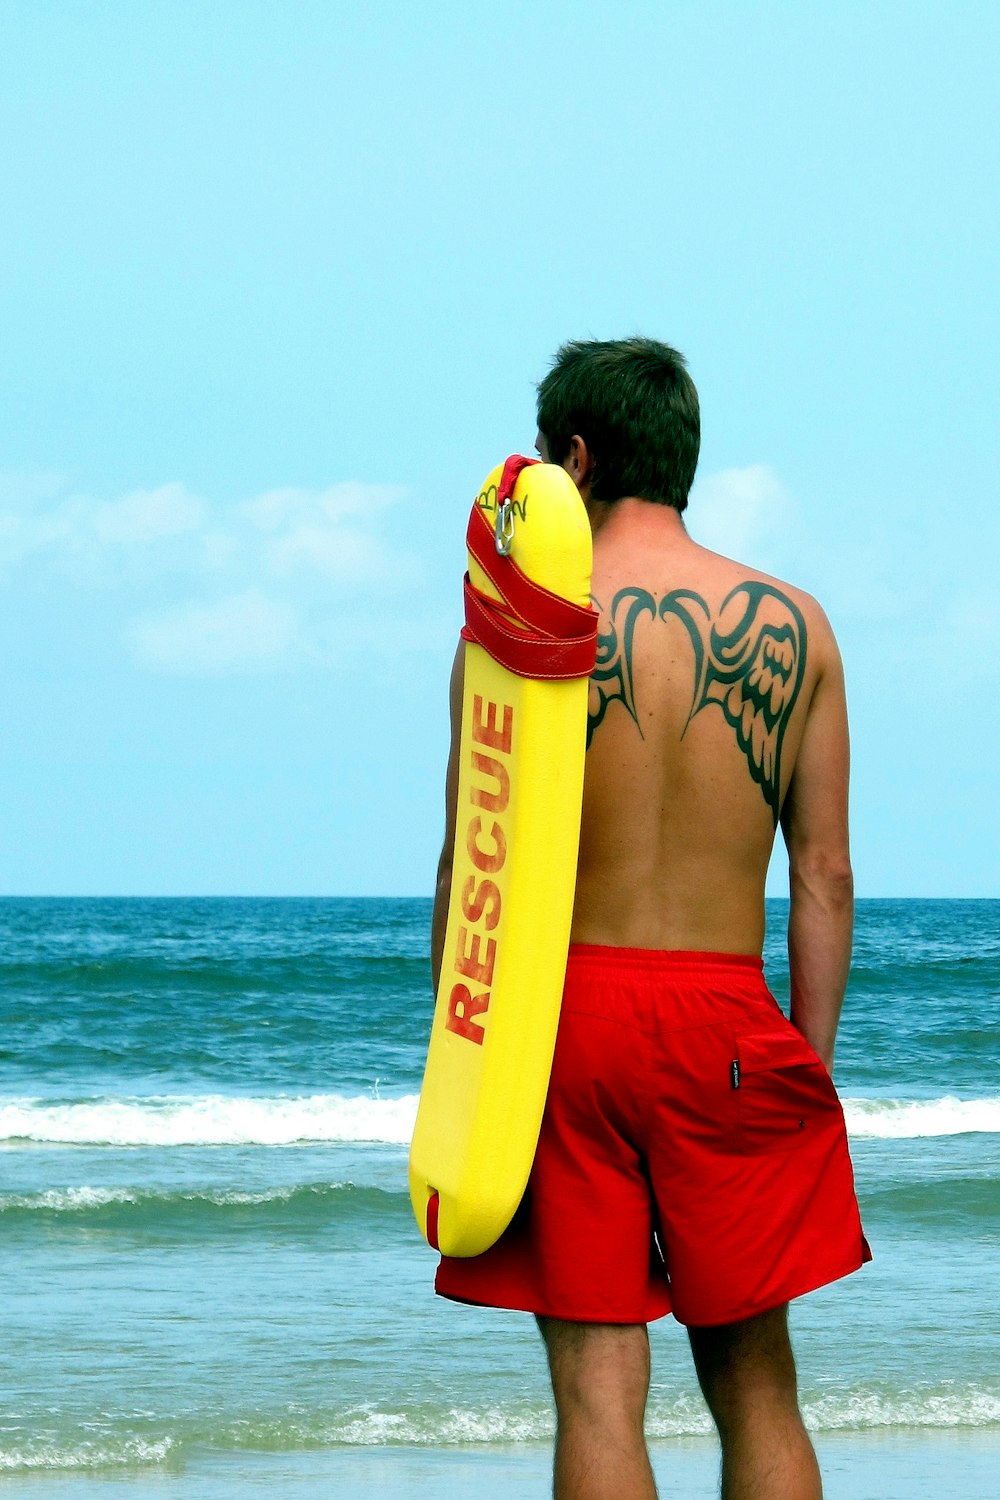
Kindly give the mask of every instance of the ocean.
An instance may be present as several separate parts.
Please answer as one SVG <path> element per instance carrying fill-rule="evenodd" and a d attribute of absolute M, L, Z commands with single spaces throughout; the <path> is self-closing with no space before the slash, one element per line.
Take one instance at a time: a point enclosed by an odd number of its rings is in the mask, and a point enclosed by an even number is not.
<path fill-rule="evenodd" d="M 529 1317 L 451 1305 L 432 1296 L 434 1257 L 419 1237 L 406 1194 L 406 1160 L 431 1012 L 427 900 L 9 899 L 0 900 L 0 1476 L 79 1472 L 155 1475 L 182 1471 L 193 1455 L 288 1454 L 352 1447 L 545 1446 L 552 1418 L 541 1346 Z M 796 1304 L 792 1320 L 805 1414 L 816 1434 L 1000 1428 L 997 1285 L 1000 1220 L 1000 1092 L 997 1015 L 1000 986 L 1000 901 L 862 901 L 835 1075 L 845 1103 L 865 1227 L 876 1259 L 859 1273 Z M 670 1318 L 652 1328 L 653 1379 L 647 1428 L 654 1440 L 709 1432 L 682 1331 Z M 766 971 L 779 1001 L 788 994 L 782 947 L 786 902 L 769 902 Z"/>

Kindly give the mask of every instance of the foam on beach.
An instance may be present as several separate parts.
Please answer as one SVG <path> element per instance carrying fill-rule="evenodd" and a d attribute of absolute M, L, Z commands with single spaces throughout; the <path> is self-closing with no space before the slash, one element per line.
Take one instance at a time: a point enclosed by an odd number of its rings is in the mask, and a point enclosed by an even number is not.
<path fill-rule="evenodd" d="M 53 1435 L 33 1437 L 0 1449 L 0 1473 L 77 1470 L 158 1468 L 176 1464 L 208 1448 L 231 1455 L 252 1447 L 289 1452 L 320 1448 L 380 1449 L 398 1447 L 426 1450 L 464 1449 L 469 1445 L 502 1450 L 511 1445 L 537 1446 L 546 1452 L 554 1431 L 551 1407 L 522 1403 L 461 1409 L 417 1402 L 408 1410 L 384 1409 L 373 1403 L 337 1411 L 263 1413 L 213 1425 L 203 1420 L 175 1421 L 173 1430 L 155 1437 L 127 1431 L 92 1442 L 59 1442 Z M 810 1429 L 817 1434 L 959 1433 L 994 1428 L 1000 1420 L 1000 1397 L 995 1393 L 959 1385 L 948 1389 L 914 1389 L 890 1395 L 868 1388 L 804 1401 L 803 1412 Z M 645 1428 L 651 1442 L 705 1438 L 714 1430 L 703 1404 L 693 1395 L 666 1401 L 652 1398 Z"/>

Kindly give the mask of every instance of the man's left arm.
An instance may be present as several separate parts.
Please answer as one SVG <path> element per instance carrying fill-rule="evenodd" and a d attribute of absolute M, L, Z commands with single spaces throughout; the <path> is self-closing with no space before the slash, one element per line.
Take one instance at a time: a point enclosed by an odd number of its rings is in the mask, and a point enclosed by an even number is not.
<path fill-rule="evenodd" d="M 460 640 L 451 673 L 450 698 L 451 739 L 446 778 L 445 803 L 445 833 L 437 872 L 431 930 L 431 962 L 433 987 L 436 996 L 441 970 L 450 898 L 457 814 L 460 744 L 464 683 L 465 643 Z"/>
<path fill-rule="evenodd" d="M 782 812 L 781 823 L 789 857 L 790 902 L 788 924 L 788 948 L 791 996 L 790 1018 L 818 1053 L 828 1070 L 832 1071 L 835 1039 L 850 968 L 853 925 L 853 880 L 849 850 L 848 815 L 849 738 L 842 666 L 831 634 L 829 640 L 830 660 L 817 683 L 798 757 Z"/>

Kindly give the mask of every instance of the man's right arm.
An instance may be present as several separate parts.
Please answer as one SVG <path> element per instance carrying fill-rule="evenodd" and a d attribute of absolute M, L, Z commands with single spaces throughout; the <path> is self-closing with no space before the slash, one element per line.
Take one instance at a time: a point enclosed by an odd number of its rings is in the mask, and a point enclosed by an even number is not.
<path fill-rule="evenodd" d="M 788 945 L 791 990 L 791 1019 L 832 1072 L 836 1032 L 849 972 L 853 931 L 853 879 L 849 851 L 848 816 L 849 742 L 843 672 L 836 646 L 830 636 L 830 657 L 817 682 L 781 819 L 789 860 L 790 894 Z"/>
<path fill-rule="evenodd" d="M 446 779 L 445 804 L 445 832 L 436 878 L 431 934 L 431 964 L 433 988 L 436 996 L 442 963 L 450 898 L 457 812 L 460 743 L 464 686 L 464 669 L 465 649 L 464 642 L 460 642 L 453 665 L 450 687 L 451 738 Z"/>

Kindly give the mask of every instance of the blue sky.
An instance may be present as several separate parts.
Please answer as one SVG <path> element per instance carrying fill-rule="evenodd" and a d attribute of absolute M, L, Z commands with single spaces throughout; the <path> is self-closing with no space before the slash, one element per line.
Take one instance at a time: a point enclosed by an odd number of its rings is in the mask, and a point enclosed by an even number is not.
<path fill-rule="evenodd" d="M 648 332 L 685 350 L 702 398 L 704 448 L 688 521 L 692 534 L 816 592 L 839 633 L 847 667 L 854 742 L 854 856 L 861 895 L 1000 895 L 998 484 L 998 10 L 993 4 L 514 4 L 167 4 L 5 1 L 0 56 L 0 596 L 3 614 L 3 891 L 10 893 L 428 893 L 441 832 L 447 673 L 458 628 L 465 514 L 481 476 L 501 457 L 534 444 L 534 385 L 564 338 Z"/>

